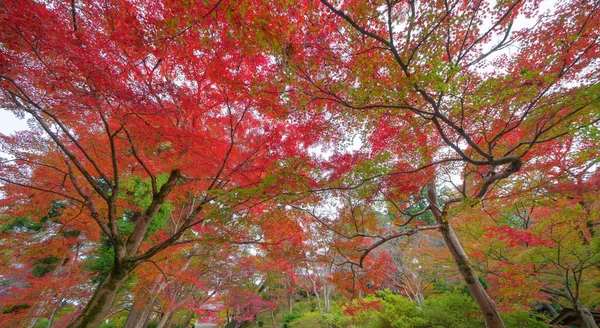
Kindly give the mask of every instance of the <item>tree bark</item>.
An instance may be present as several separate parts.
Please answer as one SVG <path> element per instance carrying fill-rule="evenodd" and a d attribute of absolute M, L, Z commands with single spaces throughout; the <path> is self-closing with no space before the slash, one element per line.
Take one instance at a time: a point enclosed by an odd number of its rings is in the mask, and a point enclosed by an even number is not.
<path fill-rule="evenodd" d="M 152 307 L 154 303 L 154 298 L 150 299 L 152 300 L 147 301 L 145 306 L 143 305 L 138 305 L 139 301 L 136 299 L 130 311 L 126 321 L 123 328 L 134 328 L 143 326 L 147 319 L 150 315 Z M 139 307 L 143 306 L 143 308 Z"/>
<path fill-rule="evenodd" d="M 598 328 L 598 326 L 595 321 L 593 316 L 588 308 L 579 303 L 575 304 L 575 309 L 581 318 L 582 321 L 581 328 Z"/>
<path fill-rule="evenodd" d="M 326 284 L 323 289 L 324 310 L 325 313 L 329 313 L 330 309 L 330 304 L 331 286 L 329 286 Z"/>
<path fill-rule="evenodd" d="M 428 184 L 428 197 L 431 204 L 431 210 L 437 222 L 441 226 L 439 230 L 442 235 L 447 246 L 454 260 L 457 265 L 461 275 L 466 283 L 468 288 L 484 315 L 485 324 L 487 328 L 505 328 L 505 326 L 494 301 L 489 296 L 483 287 L 478 278 L 470 263 L 467 255 L 458 239 L 440 209 L 438 202 L 436 187 L 434 183 Z"/>
<path fill-rule="evenodd" d="M 162 286 L 158 280 L 154 287 L 150 292 L 149 299 L 146 299 L 144 308 L 139 310 L 137 304 L 139 300 L 135 300 L 131 310 L 123 328 L 135 328 L 144 326 L 144 323 L 148 321 L 148 317 L 149 318 L 155 303 L 156 299 L 160 292 L 162 292 L 163 288 L 156 288 L 157 284 L 158 285 Z M 162 280 L 162 277 L 158 278 Z"/>
<path fill-rule="evenodd" d="M 272 323 L 272 328 L 276 328 L 276 324 L 274 311 L 272 310 L 270 311 Z"/>
<path fill-rule="evenodd" d="M 323 314 L 321 305 L 320 300 L 319 294 L 317 290 L 316 281 L 316 276 L 314 280 L 311 280 L 313 288 L 313 293 L 314 291 L 316 301 L 317 303 L 319 314 Z"/>
<path fill-rule="evenodd" d="M 112 268 L 105 280 L 97 287 L 92 297 L 89 301 L 86 306 L 76 319 L 67 327 L 71 328 L 93 328 L 98 327 L 109 312 L 119 289 L 124 283 L 129 275 L 129 270 L 120 269 L 120 270 Z"/>
<path fill-rule="evenodd" d="M 194 312 L 190 310 L 191 311 L 188 311 L 186 315 L 180 322 L 180 326 L 183 327 L 188 327 L 194 315 Z"/>
<path fill-rule="evenodd" d="M 62 304 L 63 300 L 63 298 L 61 297 L 58 302 L 56 306 L 54 307 L 48 320 L 48 323 L 47 328 L 51 328 L 54 320 L 54 318 L 57 312 L 60 308 Z"/>
<path fill-rule="evenodd" d="M 158 328 L 162 328 L 167 327 L 170 322 L 175 311 L 175 309 L 171 310 L 167 310 L 161 317 L 156 327 Z"/>

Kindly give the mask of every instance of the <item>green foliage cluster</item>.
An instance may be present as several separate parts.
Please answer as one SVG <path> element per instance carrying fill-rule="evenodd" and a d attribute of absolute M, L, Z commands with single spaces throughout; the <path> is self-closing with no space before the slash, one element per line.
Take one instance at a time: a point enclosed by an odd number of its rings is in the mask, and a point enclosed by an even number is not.
<path fill-rule="evenodd" d="M 4 224 L 0 227 L 0 234 L 9 231 L 35 233 L 39 232 L 43 228 L 43 224 L 40 222 L 35 222 L 31 221 L 28 217 L 23 216 L 13 217 L 11 221 Z"/>
<path fill-rule="evenodd" d="M 15 305 L 3 306 L 1 309 L 1 313 L 4 314 L 12 313 L 22 309 L 27 309 L 31 307 L 31 305 L 27 304 L 17 304 Z"/>
<path fill-rule="evenodd" d="M 9 217 L 3 217 L 1 221 L 8 221 L 0 226 L 0 234 L 9 231 L 21 233 L 38 233 L 43 229 L 45 224 L 49 222 L 52 219 L 61 215 L 60 210 L 67 206 L 67 203 L 64 201 L 54 201 L 50 207 L 46 215 L 37 219 L 33 220 L 29 217 L 25 216 Z"/>
<path fill-rule="evenodd" d="M 432 297 L 427 299 L 421 311 L 423 316 L 428 319 L 429 323 L 434 327 L 466 327 L 484 327 L 483 321 L 480 317 L 480 311 L 477 305 L 471 297 L 466 294 L 458 292 L 445 293 L 437 297 Z"/>
<path fill-rule="evenodd" d="M 37 322 L 34 328 L 47 328 L 49 324 L 49 319 L 45 318 L 40 318 Z"/>
<path fill-rule="evenodd" d="M 117 326 L 114 322 L 108 321 L 110 322 L 105 322 L 101 324 L 101 325 L 97 327 L 99 328 L 117 328 Z"/>
<path fill-rule="evenodd" d="M 287 313 L 284 317 L 283 328 L 300 328 L 304 327 L 331 328 L 361 327 L 368 328 L 479 328 L 485 326 L 479 310 L 473 298 L 459 289 L 453 291 L 449 291 L 427 299 L 424 304 L 416 304 L 407 299 L 388 290 L 379 291 L 375 294 L 351 302 L 351 307 L 372 302 L 379 301 L 379 307 L 368 307 L 351 314 L 344 311 L 348 306 L 336 301 L 330 312 L 322 315 L 315 311 L 307 312 L 297 312 Z M 516 312 L 510 314 L 502 315 L 507 327 L 528 328 L 543 328 L 549 326 L 530 313 Z"/>
<path fill-rule="evenodd" d="M 286 322 L 283 327 L 296 328 L 304 328 L 308 327 L 321 328 L 327 328 L 331 326 L 323 316 L 317 312 L 309 312 L 302 315 L 294 320 L 290 322 Z"/>
<path fill-rule="evenodd" d="M 85 261 L 84 270 L 97 273 L 99 274 L 92 279 L 94 283 L 98 283 L 105 279 L 105 278 L 108 273 L 112 268 L 114 261 L 114 254 L 113 247 L 108 242 L 104 242 L 93 254 Z"/>
<path fill-rule="evenodd" d="M 96 283 L 102 282 L 114 264 L 114 253 L 113 246 L 110 240 L 106 236 L 100 246 L 86 262 L 84 270 L 99 273 L 93 280 Z M 132 204 L 138 205 L 140 209 L 144 210 L 149 206 L 152 200 L 152 189 L 149 179 L 142 179 L 138 177 L 131 177 L 127 180 L 125 192 L 119 196 L 126 199 Z M 147 238 L 168 224 L 169 216 L 172 210 L 172 204 L 166 202 L 161 208 L 149 225 L 145 238 Z M 125 237 L 130 235 L 135 227 L 136 213 L 128 210 L 123 213 L 123 217 L 118 220 L 118 228 L 121 235 Z M 159 188 L 167 181 L 168 177 L 165 173 L 157 176 L 157 184 Z"/>
<path fill-rule="evenodd" d="M 537 315 L 532 315 L 528 313 L 522 312 L 515 312 L 511 313 L 502 315 L 502 317 L 506 327 L 517 328 L 546 328 L 549 326 L 543 322 L 541 316 Z"/>
<path fill-rule="evenodd" d="M 290 323 L 302 317 L 303 317 L 304 314 L 299 312 L 293 311 L 295 312 L 289 312 L 284 314 L 284 322 L 282 328 L 291 328 Z"/>
<path fill-rule="evenodd" d="M 41 277 L 49 273 L 55 269 L 56 268 L 56 264 L 60 261 L 58 257 L 53 256 L 49 256 L 47 257 L 46 257 L 36 261 L 32 273 L 35 277 Z"/>
<path fill-rule="evenodd" d="M 127 199 L 131 204 L 135 204 L 142 210 L 148 209 L 152 201 L 152 187 L 149 179 L 143 179 L 133 176 L 128 179 L 126 183 L 126 190 L 124 194 L 119 196 Z M 166 226 L 168 223 L 169 216 L 173 209 L 172 203 L 165 202 L 161 207 L 149 226 L 145 236 L 146 239 L 160 229 Z M 118 222 L 118 226 L 120 233 L 124 236 L 129 236 L 132 232 L 135 226 L 134 222 L 136 219 L 137 213 L 130 211 L 126 211 Z M 168 175 L 164 174 L 157 175 L 157 187 L 160 188 L 168 179 Z"/>

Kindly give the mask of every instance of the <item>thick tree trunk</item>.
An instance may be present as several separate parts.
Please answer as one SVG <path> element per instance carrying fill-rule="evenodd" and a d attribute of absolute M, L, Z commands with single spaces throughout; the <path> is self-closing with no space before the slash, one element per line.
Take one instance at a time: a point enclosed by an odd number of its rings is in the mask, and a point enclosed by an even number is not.
<path fill-rule="evenodd" d="M 115 270 L 113 269 L 102 283 L 97 288 L 92 297 L 89 301 L 86 306 L 76 319 L 67 327 L 72 328 L 95 328 L 99 326 L 108 313 L 109 313 L 117 293 L 129 275 L 129 271 L 121 269 L 122 270 Z"/>
<path fill-rule="evenodd" d="M 588 308 L 579 303 L 577 303 L 575 307 L 575 309 L 581 318 L 582 320 L 581 328 L 598 328 L 598 326 L 595 321 L 593 316 Z"/>
<path fill-rule="evenodd" d="M 145 307 L 144 305 L 140 305 L 138 300 L 136 299 L 130 311 L 126 321 L 123 328 L 131 328 L 142 327 L 147 320 L 150 315 L 152 306 L 153 304 L 153 300 L 145 302 Z"/>
<path fill-rule="evenodd" d="M 483 287 L 478 278 L 469 261 L 468 257 L 458 239 L 449 225 L 444 215 L 439 209 L 437 194 L 434 183 L 428 184 L 428 196 L 432 206 L 432 211 L 437 223 L 441 226 L 439 230 L 442 235 L 447 246 L 468 288 L 484 315 L 485 324 L 487 328 L 503 328 L 505 327 L 499 312 L 495 303 L 489 296 Z"/>
<path fill-rule="evenodd" d="M 123 328 L 130 328 L 138 319 L 142 314 L 143 310 L 138 308 L 137 304 L 137 300 L 134 300 L 134 303 L 129 311 L 127 318 L 124 324 Z"/>
<path fill-rule="evenodd" d="M 475 299 L 483 313 L 486 325 L 489 328 L 503 328 L 505 327 L 498 311 L 495 303 L 489 296 L 483 287 L 474 271 L 464 250 L 450 226 L 446 224 L 442 226 L 441 231 L 447 246 L 449 249 L 469 290 Z"/>

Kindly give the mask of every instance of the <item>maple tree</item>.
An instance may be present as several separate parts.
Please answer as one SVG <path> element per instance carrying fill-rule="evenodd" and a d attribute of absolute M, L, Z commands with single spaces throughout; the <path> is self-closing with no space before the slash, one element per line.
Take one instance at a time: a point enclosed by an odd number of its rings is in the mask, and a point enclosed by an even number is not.
<path fill-rule="evenodd" d="M 57 313 L 61 308 L 63 301 L 89 296 L 82 284 L 87 283 L 87 277 L 81 270 L 82 259 L 87 255 L 85 244 L 79 236 L 81 232 L 72 230 L 60 230 L 61 225 L 52 220 L 59 215 L 62 205 L 54 204 L 45 216 L 41 218 L 40 222 L 34 222 L 23 216 L 13 218 L 11 222 L 5 223 L 2 227 L 2 233 L 5 237 L 0 249 L 3 255 L 2 261 L 3 291 L 0 295 L 4 324 L 11 326 L 18 326 L 31 319 L 28 325 L 32 326 L 42 318 L 47 317 L 50 324 L 55 320 Z M 23 249 L 24 244 L 33 245 Z M 30 300 L 38 300 L 34 304 Z"/>
<path fill-rule="evenodd" d="M 431 3 L 396 1 L 369 2 L 359 1 L 330 2 L 323 0 L 318 3 L 308 2 L 301 11 L 284 7 L 278 12 L 283 25 L 299 21 L 300 28 L 284 29 L 285 33 L 273 38 L 273 45 L 290 79 L 288 92 L 290 99 L 307 107 L 309 118 L 321 120 L 324 131 L 318 144 L 336 154 L 331 159 L 336 167 L 325 167 L 331 184 L 324 187 L 347 189 L 374 182 L 371 199 L 387 197 L 399 204 L 401 210 L 410 205 L 410 195 L 420 194 L 419 188 L 426 188 L 429 208 L 461 274 L 482 310 L 488 327 L 504 327 L 495 303 L 486 293 L 451 227 L 449 209 L 455 205 L 479 203 L 495 185 L 518 176 L 524 165 L 532 165 L 549 150 L 578 135 L 580 131 L 598 123 L 598 28 L 600 13 L 597 1 L 575 1 L 558 4 L 550 16 L 538 14 L 536 1 L 507 1 L 495 3 L 480 1 L 438 1 Z M 436 183 L 447 174 L 461 173 L 463 181 L 451 195 L 439 197 Z M 363 148 L 351 155 L 335 146 L 341 140 L 353 137 L 343 131 L 355 131 L 362 136 Z M 351 169 L 369 161 L 377 161 L 380 172 L 361 175 Z M 514 29 L 519 16 L 537 20 L 533 27 Z M 401 234 L 374 236 L 374 245 Z"/>
<path fill-rule="evenodd" d="M 486 227 L 474 227 L 471 222 L 470 232 L 471 236 L 479 236 L 487 242 L 480 240 L 472 248 L 472 252 L 489 279 L 493 293 L 503 300 L 500 306 L 507 307 L 549 301 L 576 310 L 582 319 L 582 327 L 597 327 L 589 310 L 598 305 L 596 280 L 598 260 L 597 218 L 595 216 L 597 209 L 597 197 L 589 195 L 598 189 L 597 172 L 591 175 L 584 169 L 573 176 L 556 180 L 554 174 L 540 174 L 538 178 L 542 180 L 526 199 L 494 201 L 486 203 L 486 212 L 496 220 Z M 563 162 L 562 167 L 567 168 L 571 166 Z"/>
<path fill-rule="evenodd" d="M 12 206 L 4 214 L 35 217 L 36 208 L 48 208 L 52 202 L 62 201 L 67 209 L 57 220 L 68 230 L 85 226 L 85 235 L 91 242 L 106 239 L 112 252 L 111 268 L 70 327 L 97 326 L 109 312 L 118 290 L 137 267 L 170 246 L 180 244 L 196 234 L 210 233 L 235 218 L 236 213 L 249 205 L 253 193 L 236 191 L 258 186 L 266 175 L 267 168 L 277 160 L 282 139 L 281 126 L 271 115 L 279 100 L 267 92 L 266 83 L 271 68 L 267 57 L 231 35 L 236 27 L 229 23 L 222 2 L 187 5 L 168 2 L 71 2 L 42 3 L 14 1 L 1 6 L 1 105 L 29 118 L 32 129 L 2 139 L 3 150 L 11 156 L 2 162 L 2 190 L 6 197 L 3 204 Z"/>
<path fill-rule="evenodd" d="M 440 239 L 428 234 L 422 234 L 396 243 L 392 242 L 383 245 L 378 251 L 389 253 L 393 264 L 394 270 L 389 274 L 385 285 L 392 290 L 396 290 L 410 300 L 416 303 L 421 304 L 425 302 L 425 296 L 431 289 L 434 281 L 443 277 L 444 267 L 447 261 L 442 256 L 448 257 L 443 248 L 443 244 Z"/>
<path fill-rule="evenodd" d="M 301 271 L 309 275 L 314 293 L 318 298 L 317 274 L 324 267 L 321 285 L 333 282 L 342 293 L 370 292 L 382 285 L 389 271 L 390 256 L 376 250 L 387 242 L 428 230 L 440 232 L 469 290 L 481 308 L 487 327 L 504 327 L 495 302 L 486 291 L 452 226 L 465 215 L 480 220 L 484 202 L 492 198 L 516 200 L 536 179 L 536 170 L 570 174 L 567 163 L 582 153 L 580 161 L 593 168 L 600 114 L 599 98 L 600 4 L 592 0 L 572 0 L 558 4 L 549 15 L 538 11 L 539 1 L 380 1 L 216 1 L 190 2 L 158 1 L 26 2 L 15 0 L 0 4 L 0 106 L 28 118 L 32 129 L 0 139 L 6 156 L 0 165 L 3 223 L 22 218 L 35 222 L 46 216 L 53 205 L 62 204 L 52 223 L 64 231 L 78 232 L 80 241 L 69 240 L 61 251 L 77 259 L 77 242 L 105 251 L 101 256 L 110 263 L 89 301 L 69 295 L 74 304 L 88 304 L 74 315 L 73 327 L 97 326 L 108 314 L 119 290 L 132 275 L 138 274 L 140 288 L 148 285 L 157 294 L 149 297 L 134 288 L 133 294 L 164 312 L 160 325 L 165 325 L 182 301 L 215 289 L 189 276 L 196 270 L 179 257 L 191 249 L 228 244 L 255 244 L 257 255 L 275 258 L 263 265 L 281 274 L 290 311 Z M 256 296 L 254 281 L 241 288 L 231 276 L 228 305 L 241 320 L 252 320 L 258 310 L 273 308 Z M 49 279 L 59 260 L 37 254 L 18 263 Z M 519 243 L 535 241 L 530 233 L 491 224 L 490 235 Z M 133 307 L 128 325 L 146 321 L 150 309 Z M 0 246 L 11 251 L 27 242 L 8 230 L 3 236 L 14 243 Z M 239 275 L 254 280 L 251 270 L 261 270 L 248 262 L 240 267 Z M 224 259 L 241 248 L 225 247 L 218 257 Z M 160 283 L 162 274 L 173 276 L 173 283 Z M 517 28 L 525 19 L 536 22 L 529 27 Z M 554 164 L 546 160 L 550 153 L 558 158 Z M 75 271 L 82 261 L 72 261 Z M 323 288 L 326 301 L 331 290 Z M 579 243 L 569 238 L 568 247 Z"/>

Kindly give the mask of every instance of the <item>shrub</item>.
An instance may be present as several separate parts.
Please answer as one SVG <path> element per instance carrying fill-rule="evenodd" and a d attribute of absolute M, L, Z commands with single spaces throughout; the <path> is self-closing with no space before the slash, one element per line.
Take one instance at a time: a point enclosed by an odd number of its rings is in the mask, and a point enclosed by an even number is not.
<path fill-rule="evenodd" d="M 379 292 L 375 295 L 381 300 L 381 311 L 378 315 L 379 319 L 377 324 L 373 327 L 382 328 L 386 327 L 399 328 L 426 327 L 427 323 L 421 312 L 414 303 L 400 295 L 394 294 L 388 290 Z"/>
<path fill-rule="evenodd" d="M 290 328 L 290 323 L 295 320 L 302 317 L 303 315 L 302 313 L 298 312 L 288 312 L 284 314 L 284 322 L 282 328 Z"/>
<path fill-rule="evenodd" d="M 316 312 L 308 312 L 301 317 L 294 320 L 288 324 L 288 328 L 305 328 L 309 327 L 320 328 L 328 328 L 329 326 L 320 313 Z"/>
<path fill-rule="evenodd" d="M 480 317 L 480 311 L 474 300 L 468 295 L 458 292 L 448 292 L 439 296 L 428 298 L 425 302 L 422 312 L 424 316 L 433 327 L 446 328 L 479 328 L 484 326 L 483 320 Z"/>
<path fill-rule="evenodd" d="M 532 315 L 528 313 L 524 312 L 513 312 L 515 313 L 510 313 L 502 315 L 506 327 L 517 328 L 545 328 L 549 327 L 548 324 L 544 323 L 538 315 Z"/>

